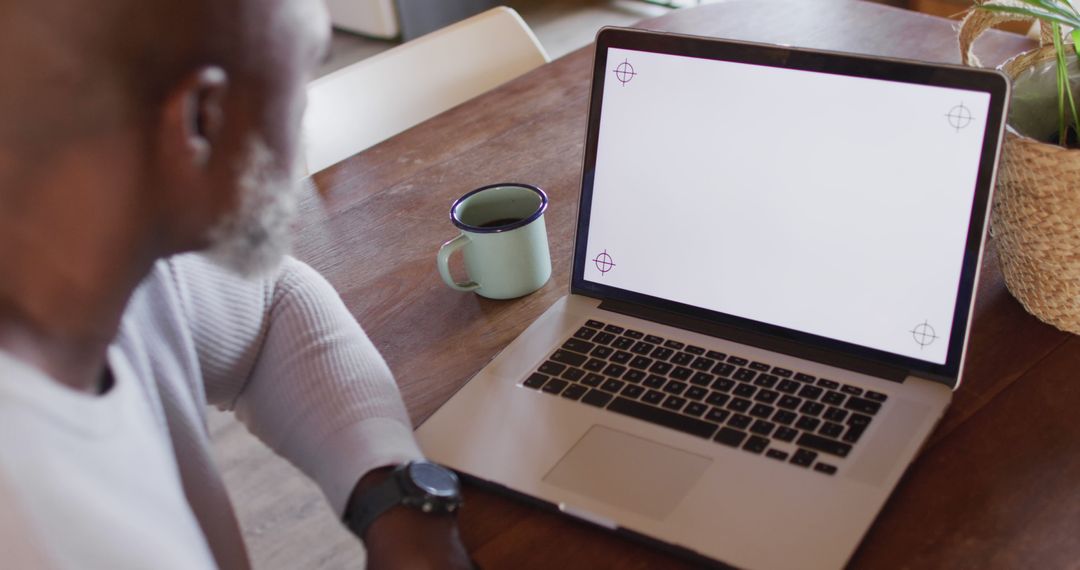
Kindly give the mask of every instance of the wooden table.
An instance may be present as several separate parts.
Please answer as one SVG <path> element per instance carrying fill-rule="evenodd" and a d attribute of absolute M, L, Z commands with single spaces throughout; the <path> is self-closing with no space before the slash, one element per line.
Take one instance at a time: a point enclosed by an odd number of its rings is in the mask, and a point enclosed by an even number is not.
<path fill-rule="evenodd" d="M 334 283 L 394 370 L 414 422 L 419 424 L 568 288 L 593 50 L 587 47 L 430 120 L 315 176 L 321 195 L 305 199 L 297 253 Z M 891 498 L 851 562 L 858 567 L 1014 567 L 1055 568 L 1080 566 L 1080 340 L 1031 318 L 1005 290 L 992 244 L 983 266 L 964 380 L 946 417 Z M 874 4 L 821 0 L 735 1 L 675 12 L 640 24 L 644 28 L 957 63 L 954 22 Z M 499 302 L 453 291 L 441 284 L 434 263 L 437 245 L 457 234 L 448 221 L 449 203 L 469 189 L 500 181 L 521 181 L 541 185 L 553 198 L 547 221 L 555 273 L 547 286 L 524 299 Z M 595 528 L 471 487 L 462 519 L 465 542 L 484 568 L 686 568 L 687 562 Z M 977 46 L 984 62 L 993 64 L 1032 45 L 1025 38 L 993 31 Z"/>

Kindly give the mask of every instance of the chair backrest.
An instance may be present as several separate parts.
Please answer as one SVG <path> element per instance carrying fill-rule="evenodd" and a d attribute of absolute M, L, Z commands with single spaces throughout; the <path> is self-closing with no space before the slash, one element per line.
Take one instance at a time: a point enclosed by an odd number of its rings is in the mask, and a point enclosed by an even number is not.
<path fill-rule="evenodd" d="M 547 54 L 527 25 L 515 11 L 506 7 L 497 7 L 389 50 L 313 81 L 308 87 L 308 107 L 304 119 L 304 151 L 308 173 L 313 174 L 444 111 L 516 77 L 549 61 Z"/>

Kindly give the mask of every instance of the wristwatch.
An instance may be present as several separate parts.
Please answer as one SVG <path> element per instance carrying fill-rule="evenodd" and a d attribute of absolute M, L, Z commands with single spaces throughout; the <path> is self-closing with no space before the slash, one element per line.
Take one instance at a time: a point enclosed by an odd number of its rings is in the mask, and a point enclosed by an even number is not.
<path fill-rule="evenodd" d="M 452 471 L 432 462 L 422 460 L 407 463 L 396 467 L 391 474 L 378 484 L 368 489 L 355 501 L 350 504 L 343 520 L 350 530 L 363 540 L 370 525 L 385 512 L 400 505 L 433 514 L 452 514 L 463 504 L 458 478 Z"/>

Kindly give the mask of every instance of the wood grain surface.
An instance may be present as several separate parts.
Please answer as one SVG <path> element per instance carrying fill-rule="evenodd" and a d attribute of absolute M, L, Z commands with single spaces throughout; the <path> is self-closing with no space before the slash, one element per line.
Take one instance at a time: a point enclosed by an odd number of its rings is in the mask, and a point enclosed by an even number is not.
<path fill-rule="evenodd" d="M 589 46 L 432 119 L 315 176 L 317 191 L 304 199 L 296 254 L 331 280 L 394 370 L 413 420 L 418 425 L 568 289 L 593 52 Z M 983 264 L 964 380 L 946 417 L 906 475 L 851 561 L 854 567 L 1017 567 L 1062 568 L 1080 564 L 1080 340 L 1043 324 L 1026 313 L 1004 288 L 992 242 Z M 673 13 L 641 24 L 642 28 L 946 62 L 959 62 L 953 21 L 873 4 L 841 0 L 737 0 Z M 547 220 L 554 269 L 551 281 L 537 293 L 514 301 L 494 301 L 450 290 L 439 281 L 434 262 L 438 245 L 457 234 L 447 219 L 450 202 L 471 188 L 502 181 L 528 182 L 544 188 L 552 198 Z M 650 547 L 480 489 L 468 488 L 462 523 L 466 543 L 484 569 L 689 568 L 695 565 Z M 977 46 L 982 60 L 991 65 L 1032 46 L 1026 38 L 992 31 Z M 343 567 L 338 535 L 328 553 L 303 560 L 326 567 Z M 315 548 L 285 536 L 274 548 Z M 260 520 L 256 511 L 241 515 L 246 525 Z"/>

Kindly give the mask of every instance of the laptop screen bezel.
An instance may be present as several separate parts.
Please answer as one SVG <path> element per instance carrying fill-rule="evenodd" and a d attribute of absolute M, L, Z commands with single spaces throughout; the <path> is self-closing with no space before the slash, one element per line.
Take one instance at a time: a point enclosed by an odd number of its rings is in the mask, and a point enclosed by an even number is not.
<path fill-rule="evenodd" d="M 652 307 L 676 314 L 751 331 L 756 334 L 906 370 L 912 373 L 948 379 L 954 382 L 959 376 L 974 293 L 998 154 L 998 148 L 1008 91 L 1008 80 L 998 72 L 945 65 L 718 39 L 606 27 L 597 35 L 588 125 L 586 137 L 571 287 L 571 293 Z M 990 94 L 990 102 L 959 282 L 946 363 L 939 364 L 706 309 L 585 280 L 584 275 L 595 169 L 603 91 L 608 75 L 608 48 L 615 48 L 708 59 L 977 91 Z M 868 129 L 867 137 L 879 136 Z"/>

